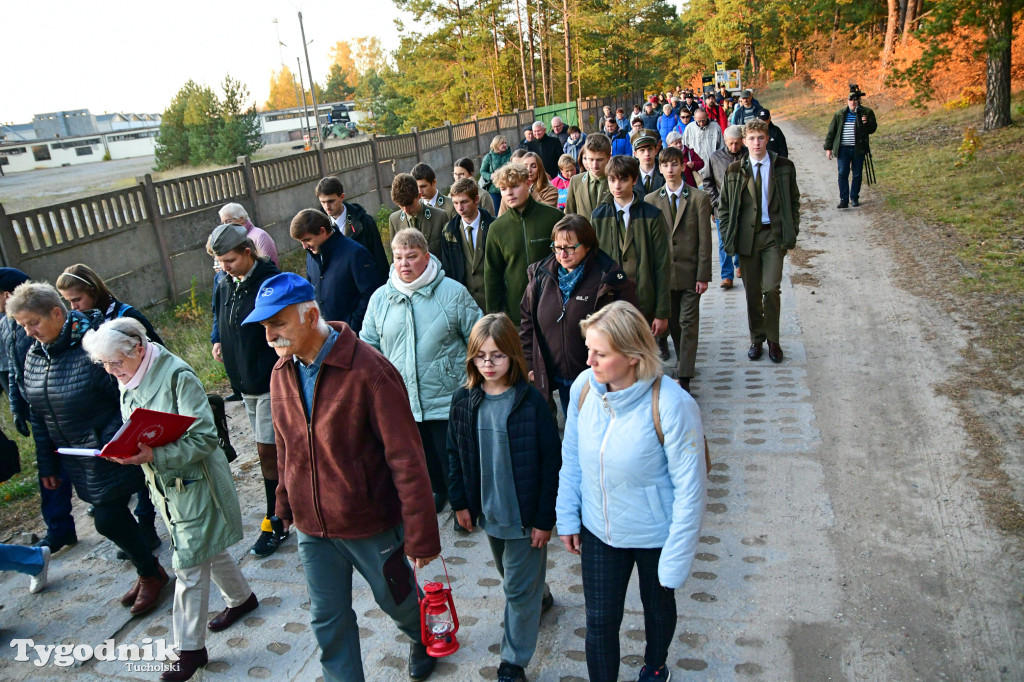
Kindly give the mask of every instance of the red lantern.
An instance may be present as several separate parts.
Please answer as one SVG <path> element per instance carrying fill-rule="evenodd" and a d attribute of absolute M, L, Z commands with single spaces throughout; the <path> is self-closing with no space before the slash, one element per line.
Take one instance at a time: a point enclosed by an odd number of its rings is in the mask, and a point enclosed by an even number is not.
<path fill-rule="evenodd" d="M 430 656 L 437 658 L 448 656 L 458 650 L 459 644 L 455 636 L 459 629 L 459 621 L 452 597 L 452 593 L 446 565 L 442 557 L 448 588 L 438 582 L 429 582 L 423 586 L 424 596 L 419 600 L 421 620 L 421 638 Z"/>

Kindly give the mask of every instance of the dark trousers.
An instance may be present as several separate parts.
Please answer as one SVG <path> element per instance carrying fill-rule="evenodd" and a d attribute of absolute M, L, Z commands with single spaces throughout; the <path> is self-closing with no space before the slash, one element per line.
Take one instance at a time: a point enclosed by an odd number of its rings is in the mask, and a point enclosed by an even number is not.
<path fill-rule="evenodd" d="M 40 477 L 39 485 L 41 508 L 41 513 L 47 528 L 47 536 L 56 540 L 60 540 L 70 538 L 76 534 L 75 523 L 72 514 L 72 505 L 71 501 L 72 487 L 69 477 L 60 475 L 61 485 L 56 489 L 52 490 L 45 488 Z"/>
<path fill-rule="evenodd" d="M 499 210 L 501 202 L 501 196 L 500 192 L 489 192 L 493 200 L 494 204 L 495 212 L 495 216 L 491 217 L 497 217 L 497 211 Z"/>
<path fill-rule="evenodd" d="M 158 574 L 157 561 L 148 547 L 140 526 L 129 510 L 130 495 L 106 502 L 94 504 L 94 521 L 97 532 L 109 539 L 125 552 L 134 565 L 140 577 L 152 577 Z"/>
<path fill-rule="evenodd" d="M 449 465 L 447 450 L 447 440 L 448 420 L 433 420 L 421 422 L 417 424 L 424 449 L 429 476 L 433 493 L 448 497 Z"/>
<path fill-rule="evenodd" d="M 570 397 L 570 393 L 573 382 L 573 380 L 564 380 L 556 377 L 551 380 L 551 387 L 557 389 L 561 406 L 563 410 L 563 414 L 567 416 Z"/>
<path fill-rule="evenodd" d="M 748 322 L 751 343 L 760 344 L 766 340 L 779 344 L 779 334 L 781 299 L 781 283 L 785 253 L 776 244 L 771 229 L 760 229 L 755 237 L 751 256 L 741 256 L 742 275 L 747 306 Z"/>
<path fill-rule="evenodd" d="M 847 203 L 850 199 L 858 200 L 862 182 L 862 173 L 864 161 L 864 155 L 856 151 L 854 147 L 841 146 L 837 157 L 838 165 L 838 183 L 841 203 Z M 852 169 L 852 186 L 849 180 Z"/>
<path fill-rule="evenodd" d="M 670 290 L 670 314 L 668 319 L 669 333 L 675 346 L 678 361 L 677 372 L 677 378 L 692 378 L 695 374 L 695 365 L 699 333 L 700 296 L 695 289 Z"/>
<path fill-rule="evenodd" d="M 615 682 L 618 678 L 620 659 L 619 639 L 625 599 L 634 564 L 637 568 L 646 631 L 645 664 L 655 669 L 665 665 L 668 649 L 675 631 L 677 617 L 674 591 L 660 586 L 657 569 L 662 548 L 645 549 L 614 548 L 605 544 L 584 527 L 581 530 L 581 558 L 587 629 L 585 643 L 589 678 L 591 682 Z"/>

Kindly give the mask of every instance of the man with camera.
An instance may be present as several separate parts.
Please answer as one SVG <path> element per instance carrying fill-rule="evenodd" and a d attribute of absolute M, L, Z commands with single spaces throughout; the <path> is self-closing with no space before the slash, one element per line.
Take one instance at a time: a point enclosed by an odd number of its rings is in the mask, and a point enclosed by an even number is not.
<path fill-rule="evenodd" d="M 865 95 L 856 84 L 851 84 L 846 107 L 837 111 L 831 122 L 825 139 L 824 148 L 828 159 L 836 158 L 838 162 L 838 179 L 840 198 L 839 209 L 846 209 L 851 205 L 855 207 L 859 206 L 859 196 L 865 157 L 870 155 L 869 138 L 877 129 L 875 114 L 871 109 L 861 105 L 860 98 Z M 852 186 L 849 180 L 852 169 Z"/>

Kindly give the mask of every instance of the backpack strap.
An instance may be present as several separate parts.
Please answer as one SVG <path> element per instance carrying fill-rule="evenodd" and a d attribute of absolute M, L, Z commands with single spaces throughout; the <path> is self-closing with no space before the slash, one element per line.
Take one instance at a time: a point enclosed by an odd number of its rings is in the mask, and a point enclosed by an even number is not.
<path fill-rule="evenodd" d="M 652 414 L 654 427 L 660 444 L 664 447 L 665 439 L 661 422 L 659 404 L 661 376 L 660 374 L 654 382 L 652 386 Z"/>
<path fill-rule="evenodd" d="M 578 401 L 578 410 L 581 411 L 585 400 L 590 390 L 590 383 L 591 382 L 587 381 L 582 388 Z"/>

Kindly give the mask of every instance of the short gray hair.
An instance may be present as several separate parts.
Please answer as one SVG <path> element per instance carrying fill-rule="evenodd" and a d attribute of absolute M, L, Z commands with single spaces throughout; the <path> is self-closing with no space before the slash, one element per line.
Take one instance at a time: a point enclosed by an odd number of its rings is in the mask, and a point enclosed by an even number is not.
<path fill-rule="evenodd" d="M 562 119 L 558 116 L 554 116 L 551 120 L 551 125 L 554 126 L 556 121 L 560 123 L 563 123 Z"/>
<path fill-rule="evenodd" d="M 666 137 L 666 144 L 669 145 L 678 140 L 682 140 L 682 134 L 677 131 L 671 131 Z"/>
<path fill-rule="evenodd" d="M 740 125 L 731 125 L 727 127 L 724 133 L 724 138 L 729 139 L 742 139 L 744 136 L 744 127 Z"/>
<path fill-rule="evenodd" d="M 25 312 L 48 316 L 54 308 L 60 308 L 66 315 L 67 309 L 58 292 L 51 284 L 40 282 L 25 282 L 15 288 L 10 299 L 6 302 L 6 314 L 12 318 L 17 314 Z"/>
<path fill-rule="evenodd" d="M 308 311 L 313 309 L 317 310 L 319 316 L 318 319 L 317 330 L 324 335 L 328 335 L 331 329 L 327 322 L 323 317 L 322 312 L 316 300 L 311 300 L 297 304 L 297 311 L 301 321 Z"/>
<path fill-rule="evenodd" d="M 234 219 L 243 218 L 248 219 L 248 214 L 245 208 L 239 203 L 232 202 L 225 205 L 220 209 L 218 214 L 222 222 L 228 219 Z"/>
<path fill-rule="evenodd" d="M 122 317 L 112 319 L 104 323 L 97 329 L 88 331 L 83 338 L 82 344 L 85 351 L 94 362 L 110 361 L 116 358 L 131 356 L 137 347 L 140 343 L 143 350 L 147 348 L 148 343 L 146 330 L 142 323 L 132 317 Z"/>
<path fill-rule="evenodd" d="M 534 129 L 538 127 L 545 128 L 546 130 L 546 126 L 543 121 L 539 120 L 535 120 L 531 126 L 531 129 Z"/>
<path fill-rule="evenodd" d="M 419 249 L 425 253 L 429 252 L 428 243 L 424 235 L 416 228 L 409 227 L 401 230 L 394 235 L 391 244 L 392 250 L 401 248 L 410 249 Z"/>

